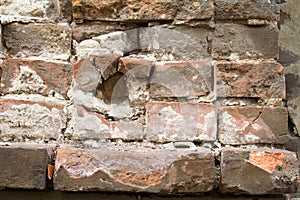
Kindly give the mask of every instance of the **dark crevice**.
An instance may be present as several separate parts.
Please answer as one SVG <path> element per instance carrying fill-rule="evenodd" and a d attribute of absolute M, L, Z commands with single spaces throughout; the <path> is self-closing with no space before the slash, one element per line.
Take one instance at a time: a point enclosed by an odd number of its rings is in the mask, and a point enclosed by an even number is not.
<path fill-rule="evenodd" d="M 259 111 L 259 115 L 254 119 L 253 120 L 251 123 L 252 124 L 256 122 L 261 116 L 263 113 L 263 111 Z"/>
<path fill-rule="evenodd" d="M 57 145 L 51 152 L 48 152 L 49 154 L 48 162 L 46 172 L 46 189 L 51 190 L 55 189 L 54 188 L 53 176 L 54 174 L 55 162 L 56 151 L 58 147 Z"/>
<path fill-rule="evenodd" d="M 202 141 L 193 141 L 193 144 L 196 146 L 204 146 L 202 145 L 206 142 Z"/>
<path fill-rule="evenodd" d="M 104 81 L 98 86 L 96 95 L 95 96 L 102 100 L 106 103 L 109 104 L 116 103 L 120 103 L 124 101 L 128 100 L 128 89 L 125 82 L 123 73 L 118 72 L 106 80 Z"/>
<path fill-rule="evenodd" d="M 288 118 L 288 127 L 290 135 L 294 137 L 299 136 L 299 133 L 295 124 L 291 116 L 290 115 L 289 113 Z"/>

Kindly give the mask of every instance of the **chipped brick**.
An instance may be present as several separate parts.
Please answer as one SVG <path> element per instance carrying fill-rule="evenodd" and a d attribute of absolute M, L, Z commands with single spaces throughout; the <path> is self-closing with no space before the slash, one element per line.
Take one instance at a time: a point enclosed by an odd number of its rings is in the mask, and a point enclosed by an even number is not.
<path fill-rule="evenodd" d="M 163 149 L 158 150 L 145 148 L 125 147 L 119 150 L 115 147 L 106 145 L 97 150 L 79 149 L 64 147 L 60 147 L 57 151 L 56 166 L 54 178 L 54 187 L 56 190 L 71 191 L 107 191 L 114 192 L 118 191 L 129 192 L 144 192 L 170 194 L 205 192 L 213 190 L 216 179 L 214 160 L 211 151 L 205 148 L 197 148 L 197 150 L 186 150 L 174 151 Z"/>
<path fill-rule="evenodd" d="M 11 99 L 0 99 L 0 141 L 5 141 L 23 142 L 27 140 L 34 140 L 38 141 L 51 140 L 56 140 L 59 136 L 65 126 L 63 123 L 63 106 L 59 104 L 56 105 L 54 104 L 30 101 L 17 100 Z"/>
<path fill-rule="evenodd" d="M 273 194 L 292 193 L 296 191 L 299 177 L 298 165 L 297 158 L 295 153 L 283 150 L 259 149 L 249 149 L 245 150 L 241 149 L 234 149 L 226 148 L 222 150 L 221 159 L 221 191 L 225 193 L 246 194 L 258 195 L 265 194 Z"/>
<path fill-rule="evenodd" d="M 150 97 L 153 98 L 176 97 L 190 97 L 205 96 L 209 95 L 212 90 L 213 77 L 212 76 L 212 66 L 210 61 L 196 61 L 186 62 L 180 61 L 178 62 L 172 62 L 156 63 L 154 71 L 151 79 L 150 90 Z"/>
<path fill-rule="evenodd" d="M 216 65 L 216 88 L 218 97 L 257 97 L 265 99 L 276 98 L 285 99 L 285 81 L 283 71 L 283 67 L 279 63 L 275 62 L 217 62 Z"/>
<path fill-rule="evenodd" d="M 147 138 L 151 141 L 159 142 L 174 141 L 214 141 L 216 137 L 217 126 L 216 113 L 214 106 L 209 104 L 194 104 L 174 102 L 148 102 L 146 109 L 147 115 L 147 125 L 146 130 Z"/>
<path fill-rule="evenodd" d="M 38 60 L 22 59 L 4 59 L 1 69 L 2 69 L 1 82 L 0 90 L 2 94 L 14 93 L 18 94 L 22 93 L 26 93 L 48 95 L 54 95 L 54 93 L 61 95 L 66 98 L 67 97 L 67 93 L 70 87 L 72 79 L 72 69 L 71 64 L 66 63 L 62 62 L 54 62 Z"/>
<path fill-rule="evenodd" d="M 219 140 L 224 144 L 238 145 L 245 144 L 285 144 L 288 140 L 288 116 L 287 109 L 282 107 L 261 107 L 257 106 L 249 107 L 241 107 L 234 106 L 230 107 L 224 107 L 219 110 Z"/>

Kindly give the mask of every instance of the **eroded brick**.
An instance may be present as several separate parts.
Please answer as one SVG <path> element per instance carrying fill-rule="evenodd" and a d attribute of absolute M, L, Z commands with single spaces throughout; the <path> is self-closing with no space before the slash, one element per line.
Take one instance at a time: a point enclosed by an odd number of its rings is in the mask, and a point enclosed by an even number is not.
<path fill-rule="evenodd" d="M 78 21 L 89 20 L 98 20 L 121 21 L 133 21 L 168 20 L 172 20 L 175 18 L 181 20 L 204 20 L 211 19 L 214 14 L 214 5 L 212 0 L 206 1 L 207 0 L 195 1 L 180 1 L 180 2 L 168 0 L 164 1 L 133 1 L 129 0 L 123 1 L 119 0 L 109 1 L 103 1 L 100 3 L 89 0 L 73 0 L 73 15 L 74 19 Z"/>
<path fill-rule="evenodd" d="M 91 56 L 89 58 L 90 62 L 94 65 L 95 69 L 99 72 L 104 80 L 106 80 L 117 72 L 118 65 L 119 59 L 121 56 L 117 54 L 101 54 L 103 55 Z"/>
<path fill-rule="evenodd" d="M 12 93 L 20 94 L 21 93 L 34 94 L 51 95 L 51 96 L 55 94 L 60 95 L 66 98 L 67 97 L 67 93 L 70 87 L 72 79 L 72 68 L 71 64 L 66 63 L 62 62 L 52 62 L 39 60 L 19 59 L 4 59 L 1 68 L 2 72 L 1 77 L 1 84 L 0 89 L 1 93 L 5 94 Z"/>
<path fill-rule="evenodd" d="M 127 120 L 111 121 L 107 120 L 104 116 L 95 112 L 86 111 L 83 107 L 76 105 L 72 111 L 72 117 L 69 123 L 69 126 L 67 132 L 71 137 L 73 139 L 82 141 L 89 140 L 113 139 L 134 140 L 139 140 L 143 138 L 143 126 L 139 120 L 131 121 Z"/>
<path fill-rule="evenodd" d="M 150 60 L 141 59 L 128 57 L 122 57 L 120 60 L 118 67 L 118 71 L 124 73 L 124 74 L 127 73 L 134 77 L 139 78 L 146 78 L 150 76 L 151 70 L 154 65 L 154 62 Z"/>
<path fill-rule="evenodd" d="M 26 1 L 11 0 L 7 0 L 2 2 L 1 1 L 0 14 L 4 17 L 20 17 L 21 21 L 23 17 L 23 19 L 30 18 L 34 19 L 39 18 L 48 18 L 56 20 L 60 20 L 71 21 L 72 13 L 71 8 L 72 10 L 71 1 L 72 0 L 60 0 L 56 1 L 48 0 Z"/>
<path fill-rule="evenodd" d="M 123 73 L 124 73 L 125 81 L 127 87 L 128 93 L 128 98 L 130 102 L 131 105 L 135 107 L 136 110 L 140 109 L 143 112 L 146 103 L 149 99 L 149 79 L 151 75 L 152 70 L 154 66 L 154 61 L 129 57 L 124 57 L 120 59 L 118 70 L 119 71 Z"/>
<path fill-rule="evenodd" d="M 219 140 L 224 144 L 238 145 L 245 144 L 257 144 L 261 143 L 276 144 L 285 144 L 288 140 L 288 116 L 287 109 L 282 107 L 261 107 L 257 106 L 253 107 L 243 107 L 231 106 L 229 107 L 224 107 L 219 110 Z"/>
<path fill-rule="evenodd" d="M 154 71 L 150 81 L 150 98 L 176 97 L 190 97 L 205 96 L 209 95 L 212 90 L 213 79 L 212 74 L 212 66 L 210 61 L 193 61 L 189 62 L 168 62 L 156 63 Z"/>
<path fill-rule="evenodd" d="M 13 16 L 17 15 L 31 17 L 47 17 L 47 15 L 49 15 L 51 10 L 50 9 L 51 6 L 54 7 L 54 3 L 52 1 L 48 0 L 40 0 L 32 2 L 28 1 L 23 1 L 21 2 L 17 0 L 6 0 L 8 1 L 1 2 L 0 13 L 2 15 L 13 15 Z"/>
<path fill-rule="evenodd" d="M 31 189 L 46 189 L 46 178 L 47 166 L 49 158 L 47 151 L 48 146 L 32 144 L 28 145 L 22 144 L 11 144 L 6 146 L 0 145 L 0 182 L 0 188 L 8 188 Z"/>
<path fill-rule="evenodd" d="M 215 107 L 209 104 L 194 104 L 174 102 L 148 102 L 146 109 L 147 115 L 147 125 L 146 130 L 147 138 L 151 141 L 159 142 L 174 141 L 213 141 L 216 139 L 217 123 Z"/>
<path fill-rule="evenodd" d="M 215 59 L 224 59 L 229 60 L 246 59 L 271 58 L 278 59 L 278 43 L 279 31 L 277 25 L 273 24 L 262 26 L 249 26 L 240 24 L 222 23 L 216 25 L 213 35 L 211 50 L 212 56 Z"/>
<path fill-rule="evenodd" d="M 102 83 L 101 74 L 97 71 L 95 67 L 92 63 L 88 58 L 84 58 L 80 60 L 73 64 L 74 78 L 75 89 L 80 90 L 87 93 L 91 93 L 95 95 L 98 85 Z"/>
<path fill-rule="evenodd" d="M 257 97 L 265 99 L 274 98 L 285 99 L 285 81 L 283 71 L 283 66 L 276 62 L 272 61 L 273 62 L 220 62 L 216 63 L 216 84 L 217 96 L 222 97 Z"/>
<path fill-rule="evenodd" d="M 145 148 L 125 147 L 119 150 L 115 147 L 106 145 L 96 150 L 80 149 L 61 147 L 57 149 L 56 166 L 54 178 L 54 187 L 56 190 L 71 191 L 109 191 L 114 192 L 118 191 L 129 192 L 145 192 L 169 194 L 172 193 L 189 193 L 204 192 L 212 190 L 216 181 L 214 161 L 211 151 L 206 148 L 198 148 L 195 150 L 179 150 L 173 151 L 165 149 L 153 149 Z"/>
<path fill-rule="evenodd" d="M 199 31 L 197 36 L 196 34 L 193 35 L 188 29 L 183 32 L 183 29 L 177 28 L 172 29 L 157 27 L 150 27 L 146 28 L 142 28 L 138 31 L 139 39 L 138 43 L 138 47 L 143 50 L 153 52 L 158 56 L 158 60 L 165 61 L 170 61 L 177 60 L 181 61 L 194 60 L 200 60 L 207 59 L 211 57 L 206 48 L 207 43 L 199 40 L 199 38 L 203 38 L 204 35 L 207 35 L 207 31 L 204 29 L 193 29 Z"/>
<path fill-rule="evenodd" d="M 221 159 L 221 191 L 225 193 L 248 194 L 256 195 L 265 194 L 275 194 L 292 193 L 296 191 L 299 177 L 298 165 L 297 158 L 295 153 L 283 150 L 259 149 L 234 149 L 226 148 L 222 150 Z"/>
<path fill-rule="evenodd" d="M 139 26 L 135 24 L 131 23 L 121 24 L 118 22 L 114 22 L 108 21 L 110 22 L 104 21 L 90 21 L 83 23 L 73 24 L 72 29 L 72 36 L 76 41 L 80 41 L 92 38 L 93 37 L 100 36 L 98 35 L 108 34 L 114 31 L 124 31 L 136 28 L 139 28 Z"/>
<path fill-rule="evenodd" d="M 218 19 L 228 20 L 229 19 L 255 19 L 274 20 L 278 20 L 279 16 L 278 14 L 279 14 L 277 6 L 275 2 L 274 1 L 264 0 L 215 0 L 215 11 L 216 13 L 215 18 Z"/>
<path fill-rule="evenodd" d="M 103 54 L 122 54 L 120 55 L 132 54 L 132 52 L 149 52 L 154 59 L 162 61 L 185 60 L 201 60 L 211 58 L 207 51 L 208 43 L 206 39 L 209 33 L 209 30 L 200 27 L 194 29 L 190 27 L 184 29 L 188 26 L 179 26 L 173 29 L 157 27 L 145 27 L 132 29 L 125 31 L 117 31 L 95 37 L 91 39 L 81 41 L 76 48 L 76 53 L 79 58 L 94 54 L 96 55 Z"/>
<path fill-rule="evenodd" d="M 205 20 L 210 19 L 213 17 L 214 13 L 214 4 L 213 0 L 188 0 L 181 0 L 183 1 L 179 1 L 179 5 L 178 8 L 179 10 L 176 16 L 176 19 L 183 20 Z"/>
<path fill-rule="evenodd" d="M 25 24 L 17 23 L 12 23 L 4 26 L 3 31 L 3 35 L 4 41 L 8 51 L 7 51 L 10 56 L 16 57 L 20 57 L 41 56 L 39 57 L 55 60 L 62 60 L 66 61 L 70 58 L 71 42 L 71 31 L 69 26 L 63 23 L 59 24 L 45 23 L 29 23 Z"/>
<path fill-rule="evenodd" d="M 21 142 L 29 140 L 34 141 L 54 140 L 58 139 L 61 133 L 63 128 L 65 128 L 63 113 L 63 105 L 29 101 L 9 99 L 5 99 L 1 98 L 0 101 L 0 141 L 10 141 Z"/>
<path fill-rule="evenodd" d="M 115 54 L 101 54 L 103 55 L 91 56 L 84 58 L 80 59 L 79 61 L 73 64 L 74 75 L 75 81 L 75 88 L 78 90 L 95 95 L 98 88 L 101 84 L 107 85 L 111 81 L 103 82 L 102 83 L 102 79 L 105 81 L 112 78 L 116 74 L 118 66 L 118 62 L 121 55 Z"/>
<path fill-rule="evenodd" d="M 163 1 L 132 1 L 128 0 L 124 1 L 120 0 L 106 0 L 99 2 L 88 0 L 73 0 L 73 16 L 75 20 L 110 20 L 108 21 L 117 20 L 164 20 L 168 20 L 173 19 L 176 13 L 177 7 L 177 2 L 169 0 Z"/>

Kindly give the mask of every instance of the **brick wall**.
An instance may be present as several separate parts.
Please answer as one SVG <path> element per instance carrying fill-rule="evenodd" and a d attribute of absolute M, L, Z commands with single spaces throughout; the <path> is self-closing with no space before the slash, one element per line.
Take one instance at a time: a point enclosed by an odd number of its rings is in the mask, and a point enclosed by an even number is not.
<path fill-rule="evenodd" d="M 112 199 L 116 196 L 105 192 L 121 192 L 124 198 L 153 199 L 170 197 L 176 199 L 178 194 L 187 199 L 199 198 L 226 199 L 295 199 L 299 196 L 299 161 L 300 143 L 298 131 L 299 125 L 297 80 L 299 69 L 297 64 L 299 55 L 296 44 L 297 36 L 293 36 L 291 42 L 289 36 L 297 26 L 296 1 L 242 0 L 143 1 L 47 0 L 26 1 L 6 0 L 0 4 L 1 27 L 0 58 L 1 63 L 0 106 L 0 189 L 0 198 L 14 198 L 27 192 L 18 192 L 19 189 L 40 190 L 31 194 L 36 196 L 49 194 L 55 198 L 73 198 L 67 193 L 56 192 L 76 192 L 77 198 L 89 197 Z M 100 196 L 80 192 L 102 192 Z M 11 193 L 8 189 L 18 189 Z"/>

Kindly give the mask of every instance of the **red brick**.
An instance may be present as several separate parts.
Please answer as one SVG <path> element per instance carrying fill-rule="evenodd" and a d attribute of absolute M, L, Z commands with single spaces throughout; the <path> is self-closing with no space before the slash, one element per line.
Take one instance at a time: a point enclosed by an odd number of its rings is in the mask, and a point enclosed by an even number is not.
<path fill-rule="evenodd" d="M 219 110 L 219 140 L 224 144 L 238 145 L 243 144 L 265 144 L 263 143 L 272 144 L 285 144 L 288 140 L 288 113 L 286 108 L 280 107 L 265 107 L 255 106 L 239 107 L 234 106 L 230 107 L 224 107 Z"/>
<path fill-rule="evenodd" d="M 274 98 L 279 98 L 284 99 L 286 95 L 285 88 L 285 81 L 283 71 L 283 67 L 279 63 L 275 62 L 217 62 L 216 65 L 216 88 L 218 97 L 257 97 L 265 99 Z"/>
<path fill-rule="evenodd" d="M 170 0 L 160 1 L 140 1 L 122 0 L 118 0 L 110 1 L 106 0 L 99 2 L 88 0 L 73 0 L 73 15 L 74 19 L 81 22 L 85 20 L 97 20 L 101 21 L 105 20 L 112 21 L 134 21 L 169 20 L 173 20 L 174 18 L 182 20 L 204 20 L 211 19 L 214 14 L 214 9 L 213 0 L 205 1 L 207 0 L 195 1 L 186 0 L 178 2 Z"/>
<path fill-rule="evenodd" d="M 124 57 L 120 59 L 120 60 L 118 68 L 118 71 L 124 73 L 128 73 L 132 76 L 134 77 L 141 78 L 149 77 L 151 72 L 151 70 L 154 65 L 153 61 L 140 59 L 127 57 Z"/>
<path fill-rule="evenodd" d="M 212 0 L 181 0 L 179 4 L 179 10 L 176 16 L 176 19 L 183 20 L 188 20 L 186 21 L 193 20 L 204 20 L 211 19 L 214 15 L 214 1 Z"/>
<path fill-rule="evenodd" d="M 299 180 L 299 169 L 296 155 L 295 153 L 283 150 L 259 149 L 234 149 L 226 148 L 222 150 L 221 159 L 221 191 L 225 193 L 248 194 L 256 195 L 292 193 L 296 191 Z"/>
<path fill-rule="evenodd" d="M 151 141 L 159 142 L 174 141 L 214 141 L 216 138 L 217 127 L 217 123 L 215 107 L 209 104 L 194 104 L 174 102 L 148 102 L 146 107 L 147 119 L 147 125 L 146 130 L 147 138 Z"/>
<path fill-rule="evenodd" d="M 46 169 L 49 159 L 47 149 L 53 148 L 53 145 L 48 146 L 44 145 L 40 145 L 32 144 L 28 145 L 22 144 L 11 144 L 6 146 L 0 145 L 0 182 L 0 188 L 8 188 L 31 189 L 46 189 Z"/>
<path fill-rule="evenodd" d="M 58 139 L 58 138 L 61 133 L 63 128 L 65 128 L 65 124 L 63 124 L 63 105 L 38 102 L 28 101 L 9 99 L 0 99 L 0 141 L 11 141 L 22 142 L 28 140 L 35 141 L 54 140 Z"/>
<path fill-rule="evenodd" d="M 54 62 L 38 60 L 18 59 L 8 58 L 3 61 L 1 69 L 2 69 L 1 81 L 0 90 L 2 94 L 15 93 L 19 94 L 22 93 L 27 93 L 47 95 L 53 95 L 54 92 L 63 96 L 63 97 L 67 97 L 67 93 L 70 87 L 72 79 L 72 66 L 67 63 Z"/>
<path fill-rule="evenodd" d="M 94 150 L 63 147 L 58 148 L 56 154 L 56 166 L 54 178 L 54 189 L 65 191 L 104 191 L 115 192 L 119 191 L 128 192 L 144 192 L 170 194 L 173 193 L 177 194 L 184 193 L 184 194 L 209 191 L 213 189 L 216 181 L 216 173 L 214 163 L 214 159 L 210 150 L 206 148 L 197 148 L 197 150 L 181 150 L 175 151 L 164 149 L 155 149 L 128 147 L 116 148 L 116 146 L 106 146 Z"/>
<path fill-rule="evenodd" d="M 73 16 L 75 20 L 107 20 L 112 21 L 116 20 L 120 21 L 125 20 L 168 20 L 173 19 L 176 13 L 177 7 L 177 2 L 169 0 L 163 1 L 140 1 L 108 0 L 101 1 L 101 2 L 89 0 L 73 0 Z"/>
<path fill-rule="evenodd" d="M 106 80 L 114 74 L 116 73 L 118 65 L 119 58 L 122 57 L 118 54 L 101 54 L 103 55 L 92 56 L 91 55 L 89 59 L 94 66 L 97 71 L 101 74 L 104 80 Z"/>
<path fill-rule="evenodd" d="M 205 96 L 211 93 L 213 80 L 212 73 L 212 66 L 210 61 L 204 61 L 184 62 L 180 61 L 177 62 L 156 63 L 154 71 L 151 80 L 150 90 L 150 94 L 151 98 L 166 97 L 180 97 L 201 96 Z"/>
<path fill-rule="evenodd" d="M 143 126 L 139 120 L 131 121 L 110 121 L 105 119 L 104 115 L 93 112 L 86 111 L 83 107 L 79 106 L 75 106 L 72 112 L 72 117 L 70 123 L 69 121 L 70 130 L 72 130 L 70 133 L 73 139 L 82 141 L 92 139 L 90 140 L 109 139 L 113 139 L 134 140 L 139 140 L 143 138 Z"/>

